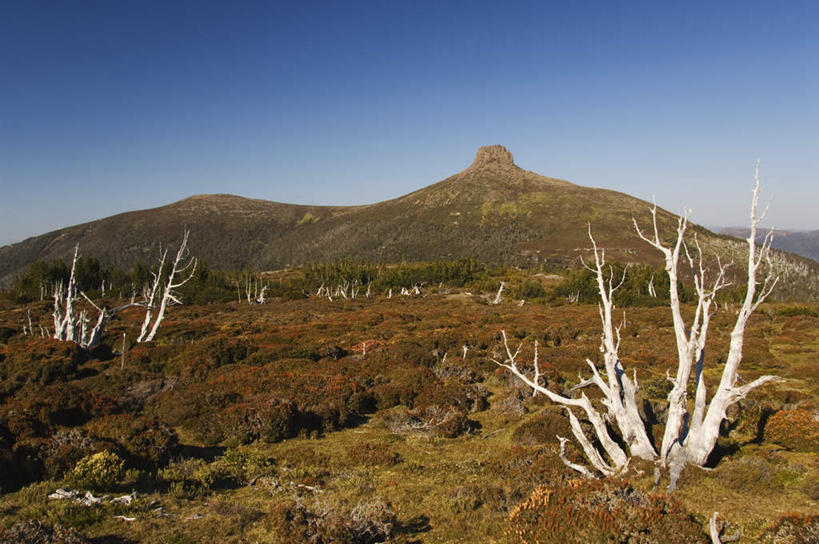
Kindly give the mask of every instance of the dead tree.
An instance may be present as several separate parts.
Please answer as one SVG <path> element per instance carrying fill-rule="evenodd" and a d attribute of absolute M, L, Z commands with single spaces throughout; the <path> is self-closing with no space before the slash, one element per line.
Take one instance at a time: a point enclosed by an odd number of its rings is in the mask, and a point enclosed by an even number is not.
<path fill-rule="evenodd" d="M 265 304 L 267 301 L 265 294 L 269 286 L 265 281 L 263 284 L 263 277 L 259 274 L 253 276 L 248 272 L 244 275 L 245 287 L 245 295 L 248 304 Z M 239 303 L 241 303 L 241 293 L 239 296 Z M 237 291 L 239 288 L 239 284 L 237 281 Z"/>
<path fill-rule="evenodd" d="M 676 374 L 668 379 L 674 384 L 667 398 L 668 414 L 660 451 L 655 450 L 638 409 L 636 372 L 631 379 L 623 367 L 618 354 L 622 324 L 615 326 L 613 295 L 626 277 L 615 279 L 611 267 L 605 268 L 605 251 L 598 247 L 588 229 L 594 255 L 594 266 L 589 268 L 595 273 L 600 298 L 599 311 L 602 324 L 601 344 L 602 368 L 589 359 L 585 360 L 592 375 L 578 383 L 569 393 L 594 385 L 602 392 L 603 413 L 581 392 L 579 397 L 559 394 L 541 385 L 536 342 L 534 360 L 534 375 L 530 376 L 517 364 L 520 346 L 513 352 L 503 331 L 502 338 L 507 358 L 496 363 L 510 371 L 533 390 L 533 394 L 542 394 L 566 409 L 573 434 L 592 468 L 569 462 L 564 454 L 567 440 L 560 436 L 561 456 L 565 464 L 589 477 L 614 475 L 625 471 L 632 456 L 649 460 L 669 470 L 672 490 L 682 469 L 688 464 L 703 466 L 715 445 L 727 410 L 757 387 L 778 379 L 774 376 L 763 376 L 745 385 L 738 386 L 738 368 L 741 361 L 744 336 L 749 318 L 771 292 L 777 282 L 770 257 L 771 233 L 758 248 L 756 240 L 757 227 L 765 212 L 758 214 L 759 182 L 757 165 L 750 215 L 750 234 L 748 238 L 747 289 L 743 304 L 736 317 L 720 384 L 708 403 L 703 369 L 706 339 L 711 317 L 716 310 L 714 300 L 718 291 L 729 285 L 725 275 L 728 265 L 717 262 L 717 270 L 711 279 L 704 264 L 701 248 L 694 235 L 692 251 L 685 240 L 689 214 L 685 212 L 678 220 L 676 241 L 670 246 L 663 242 L 658 229 L 656 204 L 651 208 L 653 232 L 646 236 L 635 220 L 634 225 L 639 237 L 661 252 L 665 259 L 665 271 L 670 281 L 669 304 L 673 319 L 678 359 Z M 697 296 L 693 320 L 687 324 L 683 318 L 678 293 L 678 268 L 682 257 L 690 268 Z M 695 387 L 693 411 L 689 411 L 686 393 L 693 373 Z M 594 436 L 586 436 L 577 414 L 590 421 Z M 758 281 L 757 274 L 763 271 L 764 279 Z"/>
<path fill-rule="evenodd" d="M 110 309 L 104 306 L 100 307 L 96 304 L 78 288 L 75 277 L 75 273 L 79 252 L 79 243 L 75 248 L 69 279 L 67 286 L 60 284 L 53 291 L 54 306 L 53 313 L 54 331 L 53 338 L 62 341 L 71 341 L 87 349 L 92 348 L 99 344 L 106 325 L 113 316 L 125 309 L 143 304 L 132 299 L 129 303 Z M 86 309 L 74 309 L 81 296 L 97 310 L 97 316 L 95 322 L 90 328 L 91 320 Z"/>
<path fill-rule="evenodd" d="M 189 230 L 185 229 L 182 241 L 165 279 L 164 271 L 167 254 L 167 249 L 162 253 L 159 269 L 153 274 L 153 283 L 147 291 L 145 304 L 147 307 L 140 333 L 136 340 L 137 343 L 149 342 L 153 340 L 162 321 L 168 306 L 182 303 L 175 290 L 191 280 L 197 267 L 197 260 L 189 255 L 187 245 Z M 157 300 L 159 300 L 159 306 L 155 317 L 153 313 Z"/>
<path fill-rule="evenodd" d="M 505 286 L 504 282 L 502 280 L 501 282 L 495 297 L 491 303 L 491 304 L 496 305 L 500 304 L 502 301 L 502 293 Z"/>

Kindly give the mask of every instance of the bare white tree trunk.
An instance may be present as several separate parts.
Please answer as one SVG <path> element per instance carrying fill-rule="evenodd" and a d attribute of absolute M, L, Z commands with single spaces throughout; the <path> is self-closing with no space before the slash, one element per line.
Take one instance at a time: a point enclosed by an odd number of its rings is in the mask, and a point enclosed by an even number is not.
<path fill-rule="evenodd" d="M 105 328 L 110 318 L 126 308 L 142 305 L 133 301 L 124 305 L 110 309 L 98 306 L 83 292 L 78 289 L 75 277 L 75 273 L 79 252 L 79 245 L 76 245 L 68 285 L 64 290 L 61 284 L 54 292 L 54 304 L 53 317 L 55 328 L 53 338 L 64 341 L 71 341 L 87 349 L 95 347 L 100 342 Z M 81 310 L 78 314 L 74 308 L 79 295 L 98 311 L 97 320 L 93 327 L 89 329 L 90 319 L 86 310 Z"/>
<path fill-rule="evenodd" d="M 163 272 L 167 256 L 167 248 L 162 253 L 159 266 L 157 272 L 152 272 L 153 282 L 150 287 L 143 291 L 143 295 L 147 305 L 146 312 L 141 328 L 140 333 L 137 338 L 138 344 L 147 335 L 152 318 L 152 310 L 155 306 L 156 300 L 160 292 Z"/>
<path fill-rule="evenodd" d="M 162 287 L 161 297 L 158 311 L 149 332 L 145 333 L 147 329 L 147 323 L 150 323 L 150 313 L 153 306 L 153 298 L 146 312 L 146 319 L 143 326 L 143 330 L 136 341 L 139 343 L 153 341 L 169 304 L 182 304 L 175 291 L 190 280 L 194 275 L 198 260 L 189 256 L 187 245 L 190 230 L 185 229 L 182 241 L 173 262 L 167 279 Z M 159 296 L 158 291 L 162 278 L 161 271 L 166 255 L 165 251 L 162 258 L 160 269 L 154 277 L 154 284 L 150 291 Z M 187 276 L 179 281 L 178 276 Z"/>
<path fill-rule="evenodd" d="M 593 361 L 586 359 L 592 374 L 569 391 L 571 392 L 593 385 L 601 391 L 604 417 L 582 392 L 579 398 L 561 395 L 541 385 L 536 341 L 534 356 L 534 376 L 530 378 L 518 366 L 516 361 L 520 347 L 513 353 L 503 330 L 502 337 L 507 356 L 504 361 L 494 360 L 534 390 L 533 394 L 541 393 L 567 410 L 572 431 L 594 471 L 570 462 L 564 456 L 565 439 L 561 438 L 561 457 L 567 465 L 587 476 L 595 474 L 612 475 L 624 470 L 632 456 L 656 461 L 671 469 L 671 490 L 684 466 L 689 463 L 704 465 L 715 445 L 728 408 L 759 386 L 777 379 L 773 376 L 763 376 L 741 387 L 737 387 L 737 372 L 742 356 L 742 347 L 747 323 L 751 315 L 768 296 L 776 284 L 770 256 L 771 234 L 766 237 L 761 247 L 756 247 L 756 230 L 761 218 L 758 214 L 759 184 L 757 165 L 750 216 L 751 232 L 748 239 L 747 288 L 745 299 L 732 331 L 728 355 L 718 389 L 708 405 L 703 369 L 706 340 L 717 292 L 728 285 L 725 275 L 727 267 L 717 259 L 717 272 L 710 281 L 696 235 L 692 237 L 696 251 L 693 256 L 685 242 L 689 212 L 678 219 L 676 240 L 669 246 L 662 241 L 658 226 L 656 205 L 651 208 L 653 233 L 646 236 L 634 220 L 638 236 L 661 252 L 665 258 L 665 270 L 669 278 L 669 305 L 672 315 L 678 357 L 676 375 L 671 379 L 673 386 L 667 398 L 668 414 L 660 452 L 655 451 L 638 410 L 636 376 L 630 380 L 618 356 L 621 325 L 615 326 L 613 320 L 613 295 L 626 276 L 615 284 L 612 267 L 604 274 L 605 251 L 597 247 L 589 229 L 595 262 L 589 269 L 595 273 L 600 298 L 599 309 L 602 326 L 600 349 L 605 379 Z M 679 291 L 678 268 L 682 254 L 690 267 L 697 296 L 693 319 L 688 325 L 683 318 Z M 579 409 L 590 423 L 602 453 L 585 434 L 573 409 Z M 696 387 L 693 413 L 689 413 L 687 393 L 693 371 Z M 606 420 L 615 422 L 619 437 L 612 436 L 605 424 Z M 760 289 L 756 284 L 760 266 L 767 270 Z M 618 445 L 618 437 L 627 447 L 628 453 Z M 653 292 L 653 277 L 649 290 Z"/>
<path fill-rule="evenodd" d="M 760 248 L 756 247 L 756 235 L 759 222 L 764 218 L 765 212 L 758 214 L 759 186 L 759 166 L 758 161 L 755 170 L 755 183 L 750 214 L 750 233 L 748 238 L 747 285 L 746 295 L 737 316 L 730 338 L 729 351 L 718 388 L 707 408 L 705 385 L 701 372 L 698 372 L 694 411 L 690 430 L 684 444 L 686 461 L 703 466 L 716 443 L 721 423 L 725 418 L 728 408 L 743 398 L 754 389 L 766 383 L 779 379 L 775 376 L 765 375 L 741 387 L 737 387 L 738 369 L 741 362 L 745 330 L 750 317 L 763 301 L 770 295 L 778 280 L 775 276 L 770 254 L 773 230 L 769 231 Z M 761 265 L 767 270 L 761 286 L 757 285 L 757 274 Z"/>
<path fill-rule="evenodd" d="M 268 288 L 268 284 L 264 284 L 255 300 L 256 304 L 264 304 L 268 301 L 265 297 L 265 293 Z"/>
<path fill-rule="evenodd" d="M 248 272 L 245 276 L 245 292 L 247 303 L 251 305 L 252 299 L 252 284 L 251 286 L 252 281 Z"/>
<path fill-rule="evenodd" d="M 499 288 L 494 299 L 491 304 L 496 305 L 501 303 L 502 301 L 502 293 L 505 285 L 503 281 L 501 281 Z"/>

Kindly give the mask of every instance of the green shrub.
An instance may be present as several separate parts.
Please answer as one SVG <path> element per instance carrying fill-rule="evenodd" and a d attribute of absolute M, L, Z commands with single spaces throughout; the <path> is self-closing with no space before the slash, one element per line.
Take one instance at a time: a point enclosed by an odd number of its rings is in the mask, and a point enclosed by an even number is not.
<path fill-rule="evenodd" d="M 69 474 L 67 479 L 71 486 L 80 489 L 89 489 L 103 491 L 108 489 L 116 483 L 122 474 L 124 463 L 116 454 L 106 451 L 102 451 L 81 459 Z"/>
<path fill-rule="evenodd" d="M 775 311 L 777 316 L 785 317 L 806 316 L 815 317 L 819 317 L 819 313 L 807 307 L 803 306 L 790 306 L 788 307 L 779 308 Z"/>
<path fill-rule="evenodd" d="M 746 456 L 721 464 L 717 469 L 720 481 L 730 490 L 761 493 L 772 490 L 782 488 L 782 482 L 778 475 L 777 467 L 767 460 L 756 456 Z"/>
<path fill-rule="evenodd" d="M 568 418 L 564 415 L 551 409 L 547 409 L 536 415 L 520 425 L 515 430 L 512 435 L 512 441 L 516 444 L 521 445 L 554 444 L 558 443 L 557 436 L 570 436 L 571 432 Z"/>
<path fill-rule="evenodd" d="M 206 494 L 214 488 L 219 478 L 218 469 L 210 465 L 201 459 L 187 458 L 174 461 L 158 472 L 160 479 L 168 484 L 170 493 L 178 498 L 192 498 Z"/>
<path fill-rule="evenodd" d="M 87 425 L 88 432 L 94 437 L 105 440 L 115 445 L 129 466 L 147 470 L 154 470 L 165 465 L 176 452 L 179 446 L 176 432 L 169 426 L 155 418 L 145 417 L 134 417 L 130 415 L 121 414 L 96 419 Z"/>
<path fill-rule="evenodd" d="M 527 280 L 521 285 L 514 298 L 526 298 L 524 299 L 542 298 L 546 296 L 547 292 L 541 283 L 537 281 Z"/>
<path fill-rule="evenodd" d="M 270 476 L 276 474 L 275 460 L 257 451 L 248 451 L 236 448 L 230 448 L 212 463 L 220 479 L 233 485 L 243 485 L 255 478 Z"/>

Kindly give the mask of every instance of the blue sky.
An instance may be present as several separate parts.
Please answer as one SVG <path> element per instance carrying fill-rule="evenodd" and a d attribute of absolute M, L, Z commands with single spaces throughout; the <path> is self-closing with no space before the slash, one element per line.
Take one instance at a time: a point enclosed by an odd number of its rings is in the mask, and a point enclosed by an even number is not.
<path fill-rule="evenodd" d="M 782 228 L 819 229 L 816 208 L 819 197 L 819 5 L 815 2 L 434 2 L 19 2 L 0 3 L 0 244 L 128 210 L 159 206 L 199 193 L 225 193 L 293 203 L 358 204 L 396 197 L 441 179 L 469 165 L 478 146 L 498 143 L 509 147 L 521 167 L 588 186 L 611 188 L 656 201 L 672 211 L 693 207 L 695 221 L 708 225 L 744 225 L 755 160 L 759 157 L 766 199 L 770 202 L 769 223 Z"/>

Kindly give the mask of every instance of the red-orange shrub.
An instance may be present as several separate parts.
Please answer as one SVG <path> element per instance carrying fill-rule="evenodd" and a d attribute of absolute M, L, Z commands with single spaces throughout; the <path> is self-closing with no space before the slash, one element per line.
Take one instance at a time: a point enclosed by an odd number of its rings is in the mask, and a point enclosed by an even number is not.
<path fill-rule="evenodd" d="M 794 410 L 781 410 L 769 418 L 765 427 L 764 434 L 766 440 L 780 445 L 790 450 L 796 451 L 819 452 L 819 418 L 810 411 L 799 409 Z"/>
<path fill-rule="evenodd" d="M 541 486 L 535 489 L 529 497 L 512 511 L 508 519 L 509 526 L 508 533 L 513 539 L 522 543 L 565 544 L 607 544 L 611 543 L 628 544 L 689 544 L 707 541 L 702 531 L 702 526 L 672 498 L 661 494 L 644 493 L 631 487 L 626 482 L 610 480 L 572 480 L 561 486 Z"/>

